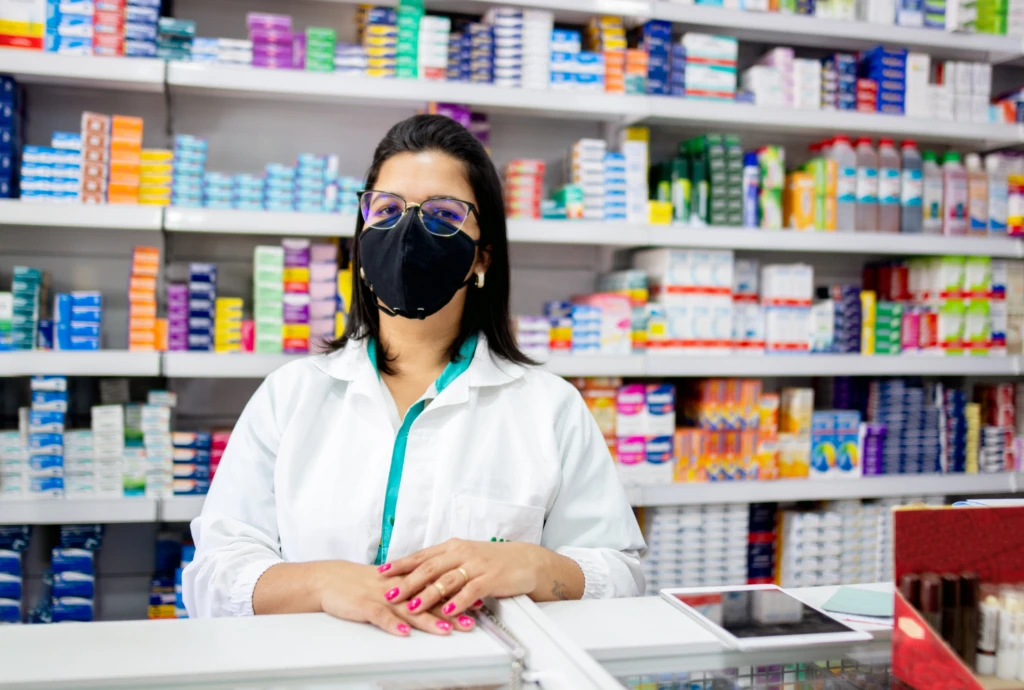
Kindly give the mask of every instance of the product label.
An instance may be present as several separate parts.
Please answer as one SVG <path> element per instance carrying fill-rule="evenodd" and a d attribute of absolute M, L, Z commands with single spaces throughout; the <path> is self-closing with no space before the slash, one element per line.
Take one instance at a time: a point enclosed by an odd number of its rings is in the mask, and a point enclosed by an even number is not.
<path fill-rule="evenodd" d="M 837 183 L 837 199 L 839 203 L 854 203 L 857 199 L 857 172 L 856 168 L 850 167 L 843 167 L 838 170 Z"/>
<path fill-rule="evenodd" d="M 982 179 L 969 181 L 969 230 L 973 233 L 986 233 L 988 229 L 989 206 L 988 201 L 988 189 L 987 180 Z"/>
<path fill-rule="evenodd" d="M 900 202 L 902 206 L 917 207 L 922 206 L 924 186 L 923 181 L 923 175 L 921 170 L 903 170 L 900 185 Z"/>
<path fill-rule="evenodd" d="M 924 183 L 923 212 L 924 220 L 938 223 L 942 221 L 943 207 L 943 187 L 941 179 L 934 177 Z"/>
<path fill-rule="evenodd" d="M 1008 207 L 1008 191 L 1006 185 L 1000 186 L 993 182 L 990 186 L 989 191 L 989 227 L 988 229 L 990 233 L 1005 233 L 1007 229 Z"/>
<path fill-rule="evenodd" d="M 895 205 L 900 203 L 900 171 L 895 168 L 881 168 L 879 178 L 879 202 L 884 205 Z"/>
<path fill-rule="evenodd" d="M 878 203 L 878 170 L 871 168 L 858 168 L 857 175 L 856 195 L 858 203 L 867 204 L 874 204 Z"/>

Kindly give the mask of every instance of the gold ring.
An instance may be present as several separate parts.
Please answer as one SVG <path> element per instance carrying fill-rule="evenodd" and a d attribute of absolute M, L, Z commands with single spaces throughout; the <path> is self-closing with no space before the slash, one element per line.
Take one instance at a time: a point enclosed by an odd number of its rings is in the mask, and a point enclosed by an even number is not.
<path fill-rule="evenodd" d="M 466 571 L 463 567 L 460 567 L 456 569 L 461 573 L 465 580 L 464 585 L 468 583 L 470 579 Z"/>
<path fill-rule="evenodd" d="M 439 581 L 434 581 L 433 585 L 440 593 L 442 599 L 446 598 L 446 591 L 443 585 L 441 585 Z"/>

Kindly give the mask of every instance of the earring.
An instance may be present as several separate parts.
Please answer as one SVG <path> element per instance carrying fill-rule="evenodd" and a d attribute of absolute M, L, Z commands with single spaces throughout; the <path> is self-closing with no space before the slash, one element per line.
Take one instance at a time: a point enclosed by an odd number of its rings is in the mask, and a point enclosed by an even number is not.
<path fill-rule="evenodd" d="M 365 275 L 364 270 L 361 266 L 360 271 L 360 278 L 364 280 L 365 280 Z"/>
<path fill-rule="evenodd" d="M 477 272 L 476 288 L 483 288 L 485 283 L 485 272 Z"/>

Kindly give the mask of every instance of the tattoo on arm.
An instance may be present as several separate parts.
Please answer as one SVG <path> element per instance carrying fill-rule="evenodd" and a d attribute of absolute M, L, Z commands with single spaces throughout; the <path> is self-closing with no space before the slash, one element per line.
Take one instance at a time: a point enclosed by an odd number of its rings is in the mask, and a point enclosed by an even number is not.
<path fill-rule="evenodd" d="M 555 597 L 560 600 L 568 600 L 569 597 L 565 590 L 566 584 L 556 580 L 553 584 L 553 586 L 551 590 L 551 594 Z"/>

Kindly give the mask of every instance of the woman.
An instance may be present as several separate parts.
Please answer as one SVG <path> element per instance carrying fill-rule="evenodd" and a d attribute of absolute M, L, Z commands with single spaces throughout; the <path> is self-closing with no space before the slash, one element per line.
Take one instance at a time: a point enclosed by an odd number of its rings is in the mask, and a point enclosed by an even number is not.
<path fill-rule="evenodd" d="M 252 397 L 237 424 L 200 517 L 191 524 L 197 556 L 184 572 L 184 598 L 190 617 L 324 611 L 347 620 L 369 622 L 390 633 L 407 636 L 413 628 L 441 635 L 472 628 L 474 619 L 462 614 L 487 596 L 504 597 L 529 594 L 535 601 L 640 595 L 645 587 L 637 555 L 645 546 L 601 434 L 578 392 L 564 380 L 535 368 L 517 348 L 510 328 L 508 248 L 500 180 L 484 148 L 466 129 L 447 117 L 420 115 L 396 124 L 378 145 L 361 200 L 353 260 L 353 303 L 347 328 L 330 353 L 298 360 L 271 374 Z"/>

